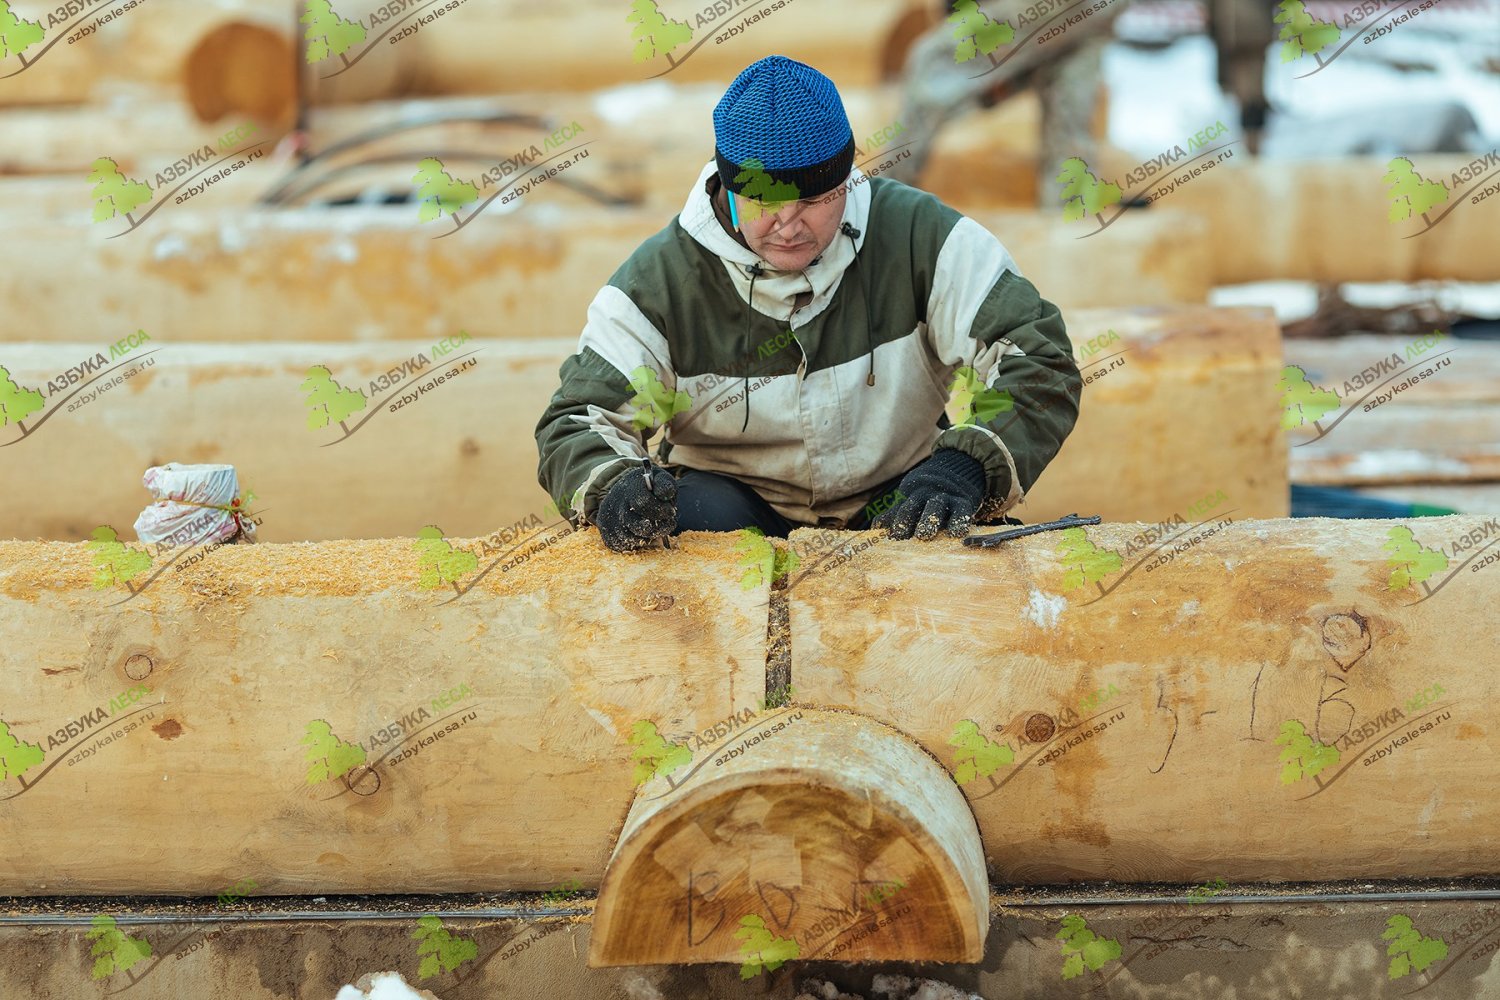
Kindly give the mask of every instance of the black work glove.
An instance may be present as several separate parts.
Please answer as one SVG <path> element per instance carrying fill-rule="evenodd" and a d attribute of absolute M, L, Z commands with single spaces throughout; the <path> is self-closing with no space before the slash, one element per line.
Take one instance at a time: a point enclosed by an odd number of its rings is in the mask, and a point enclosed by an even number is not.
<path fill-rule="evenodd" d="M 891 539 L 908 539 L 914 535 L 920 540 L 930 540 L 945 528 L 950 535 L 961 537 L 967 533 L 973 519 L 986 495 L 986 475 L 982 463 L 963 452 L 943 447 L 907 473 L 897 488 L 903 499 L 871 521 L 871 528 L 886 528 Z"/>
<path fill-rule="evenodd" d="M 621 476 L 611 485 L 600 502 L 595 518 L 603 541 L 614 551 L 632 551 L 649 547 L 657 540 L 671 535 L 677 528 L 676 481 L 666 470 L 650 466 L 632 469 Z"/>

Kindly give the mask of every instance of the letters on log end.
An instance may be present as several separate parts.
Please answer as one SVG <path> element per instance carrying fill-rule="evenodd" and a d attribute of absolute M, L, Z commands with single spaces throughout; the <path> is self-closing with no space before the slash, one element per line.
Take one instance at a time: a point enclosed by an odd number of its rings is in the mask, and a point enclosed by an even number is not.
<path fill-rule="evenodd" d="M 746 978 L 793 960 L 974 962 L 981 958 L 987 929 L 988 889 L 978 832 L 971 812 L 949 775 L 911 740 L 880 722 L 851 714 L 789 706 L 758 718 L 734 737 L 721 754 L 659 773 L 641 786 L 600 890 L 589 960 L 591 966 L 738 961 Z"/>

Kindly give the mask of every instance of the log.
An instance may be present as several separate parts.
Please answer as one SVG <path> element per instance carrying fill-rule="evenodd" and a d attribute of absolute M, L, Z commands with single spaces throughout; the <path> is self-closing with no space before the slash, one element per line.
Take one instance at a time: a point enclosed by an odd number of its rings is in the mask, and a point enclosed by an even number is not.
<path fill-rule="evenodd" d="M 1453 362 L 1409 389 L 1396 394 L 1389 406 L 1435 407 L 1455 403 L 1500 403 L 1500 344 L 1481 340 L 1427 334 L 1413 336 L 1353 335 L 1322 339 L 1285 338 L 1284 343 L 1285 364 L 1301 367 L 1311 382 L 1343 391 L 1342 383 L 1368 368 L 1395 356 L 1401 364 L 1389 363 L 1385 372 L 1378 373 L 1382 379 L 1398 368 L 1410 371 L 1419 370 L 1432 359 L 1450 355 Z"/>
<path fill-rule="evenodd" d="M 545 888 L 575 877 L 595 885 L 631 801 L 633 767 L 628 738 L 636 721 L 650 717 L 671 731 L 697 731 L 764 697 L 765 585 L 746 581 L 731 537 L 684 538 L 673 549 L 623 558 L 604 549 L 595 532 L 551 532 L 552 547 L 496 554 L 465 565 L 435 541 L 419 553 L 409 540 L 288 546 L 267 544 L 160 552 L 58 543 L 0 542 L 0 623 L 7 635 L 30 637 L 0 649 L 0 703 L 10 739 L 0 827 L 7 844 L 0 893 L 212 895 L 243 876 L 255 879 L 261 894 L 480 891 Z M 178 816 L 215 816 L 176 837 L 161 836 Z M 112 565 L 121 582 L 91 586 Z M 555 586 L 563 565 L 578 586 Z"/>
<path fill-rule="evenodd" d="M 1078 422 L 1059 453 L 1015 512 L 1026 521 L 1050 520 L 1070 513 L 1099 514 L 1109 520 L 1162 521 L 1184 513 L 1201 498 L 1224 492 L 1242 517 L 1275 517 L 1287 514 L 1289 499 L 1274 380 L 1279 373 L 1279 330 L 1269 310 L 1182 307 L 1074 311 L 1065 316 L 1085 383 Z M 1180 458 L 1163 462 L 1169 452 Z"/>
<path fill-rule="evenodd" d="M 51 27 L 42 42 L 21 53 L 31 65 L 21 70 L 19 58 L 4 59 L 2 73 L 17 72 L 0 87 L 0 107 L 88 102 L 124 91 L 156 99 L 181 99 L 207 122 L 228 114 L 259 116 L 267 122 L 288 126 L 293 118 L 296 71 L 295 41 L 289 29 L 295 13 L 291 4 L 269 8 L 257 0 L 222 0 L 211 5 L 187 0 L 159 0 L 119 14 L 73 44 L 67 41 L 63 25 Z M 99 8 L 67 18 L 70 28 L 92 23 L 106 8 Z M 34 9 L 23 14 L 46 25 L 48 11 Z"/>
<path fill-rule="evenodd" d="M 412 22 L 406 16 L 372 25 L 371 14 L 381 4 L 335 3 L 338 15 L 367 25 L 366 38 L 341 55 L 302 67 L 311 100 L 319 104 L 425 94 L 485 94 L 529 89 L 586 91 L 644 80 L 665 72 L 675 82 L 727 81 L 766 52 L 780 52 L 811 64 L 847 87 L 876 85 L 882 78 L 881 50 L 897 35 L 911 0 L 880 0 L 865 7 L 857 23 L 815 6 L 790 6 L 718 43 L 714 39 L 753 12 L 747 9 L 700 26 L 695 23 L 701 8 L 665 9 L 666 16 L 687 22 L 695 37 L 673 52 L 674 70 L 664 57 L 635 63 L 631 27 L 619 6 L 597 0 L 567 14 L 517 0 L 491 1 L 452 11 L 392 44 L 391 38 Z M 208 6 L 186 0 L 159 0 L 154 5 L 123 14 L 77 45 L 58 43 L 32 69 L 18 73 L 0 93 L 0 104 L 79 103 L 126 83 L 155 96 L 181 98 L 212 118 L 223 105 L 274 107 L 277 114 L 289 114 L 298 68 L 296 50 L 304 30 L 297 6 L 230 0 Z M 562 39 L 566 46 L 536 46 L 535 39 Z M 18 68 L 18 59 L 7 59 L 3 72 Z"/>
<path fill-rule="evenodd" d="M 111 370 L 102 369 L 86 382 L 47 394 L 48 381 L 95 355 L 96 345 L 8 346 L 0 360 L 17 384 L 45 394 L 47 407 L 25 420 L 26 438 L 14 423 L 0 428 L 0 469 L 27 468 L 51 502 L 39 505 L 22 490 L 0 494 L 0 533 L 21 538 L 86 539 L 99 524 L 110 524 L 127 538 L 136 516 L 151 498 L 139 483 L 145 468 L 167 462 L 228 462 L 236 467 L 243 489 L 255 492 L 266 512 L 258 530 L 264 542 L 414 536 L 427 523 L 459 537 L 528 532 L 550 502 L 536 479 L 537 454 L 532 429 L 557 386 L 558 369 L 577 341 L 469 341 L 437 359 L 434 346 L 458 341 L 458 330 L 424 341 L 401 341 L 369 346 L 342 344 L 270 344 L 253 347 L 146 342 Z M 371 402 L 348 417 L 349 434 L 339 426 L 310 427 L 309 391 L 301 388 L 312 366 L 324 366 L 342 387 L 363 390 Z M 430 362 L 416 376 L 399 370 L 419 355 Z M 118 387 L 99 389 L 132 370 L 139 370 Z M 400 376 L 393 387 L 381 389 L 391 368 Z M 453 381 L 433 385 L 435 377 L 459 370 Z M 44 450 L 55 460 L 37 460 Z"/>
<path fill-rule="evenodd" d="M 1328 432 L 1320 437 L 1312 428 L 1297 428 L 1290 436 L 1290 476 L 1295 482 L 1319 485 L 1473 484 L 1500 481 L 1500 409 L 1493 404 L 1458 404 L 1386 406 L 1367 412 L 1346 406 L 1347 419 L 1333 427 L 1322 425 Z"/>
<path fill-rule="evenodd" d="M 638 245 L 671 221 L 671 214 L 650 209 L 605 211 L 565 188 L 550 185 L 526 196 L 515 213 L 488 210 L 451 237 L 433 238 L 452 228 L 447 222 L 419 224 L 415 205 L 273 212 L 200 212 L 172 205 L 123 238 L 110 239 L 124 224 L 94 225 L 78 218 L 89 209 L 86 197 L 68 224 L 22 215 L 10 229 L 27 253 L 13 255 L 0 274 L 0 291 L 10 303 L 9 326 L 35 341 L 114 341 L 121 321 L 169 341 L 309 340 L 316 341 L 401 339 L 465 329 L 479 338 L 577 337 L 588 300 Z M 1045 296 L 1069 309 L 1147 300 L 1148 304 L 1201 301 L 1207 285 L 1201 245 L 1165 236 L 1184 229 L 1183 217 L 1164 215 L 1130 235 L 1132 251 L 1099 256 L 1092 246 L 1058 237 L 1050 225 L 1030 215 L 983 217 Z"/>
<path fill-rule="evenodd" d="M 1500 762 L 1482 674 L 1464 666 L 1496 651 L 1489 613 L 1500 585 L 1492 520 L 1459 516 L 1399 522 L 1311 519 L 1242 522 L 1231 501 L 1200 505 L 1185 524 L 1154 531 L 1142 525 L 1114 524 L 1024 538 L 989 551 L 965 548 L 955 541 L 889 542 L 793 532 L 802 569 L 788 576 L 793 684 L 801 702 L 878 717 L 913 737 L 948 766 L 973 765 L 958 775 L 979 823 L 992 879 L 1002 883 L 1195 881 L 1214 875 L 1231 880 L 1301 881 L 1399 876 L 1456 877 L 1491 873 L 1500 843 L 1500 808 L 1484 779 Z"/>
<path fill-rule="evenodd" d="M 1486 342 L 1427 335 L 1416 337 L 1368 336 L 1339 338 L 1331 341 L 1288 341 L 1287 364 L 1300 371 L 1307 384 L 1336 396 L 1327 412 L 1288 430 L 1291 476 L 1297 482 L 1322 485 L 1475 484 L 1500 480 L 1500 419 L 1500 347 Z M 1311 415 L 1295 408 L 1294 395 L 1287 395 L 1290 421 L 1305 420 Z"/>
<path fill-rule="evenodd" d="M 1419 987 L 1423 998 L 1462 1000 L 1483 996 L 1495 970 L 1500 911 L 1484 887 L 1363 884 L 1277 889 L 1236 884 L 1223 891 L 1207 876 L 1202 886 L 1171 889 L 1001 892 L 993 902 L 985 959 L 970 967 L 888 963 L 879 966 L 799 961 L 744 981 L 736 964 L 591 968 L 584 961 L 590 945 L 592 899 L 571 896 L 552 904 L 537 896 L 496 900 L 443 896 L 397 901 L 242 900 L 221 907 L 205 900 L 166 906 L 135 900 L 12 900 L 0 929 L 0 987 L 8 997 L 83 997 L 117 990 L 145 1000 L 222 996 L 267 1000 L 298 996 L 333 998 L 345 984 L 364 988 L 382 972 L 446 1000 L 474 997 L 551 997 L 608 1000 L 631 995 L 790 1000 L 808 978 L 834 983 L 847 997 L 890 997 L 871 990 L 876 975 L 942 980 L 984 997 L 1074 1000 L 1084 991 L 1108 1000 L 1199 988 L 1204 996 L 1254 995 L 1273 979 L 1289 995 L 1394 1000 Z M 1447 945 L 1447 954 L 1422 970 L 1392 976 L 1391 921 L 1403 916 L 1420 935 Z M 93 977 L 100 917 L 115 921 L 103 927 L 152 947 L 148 957 Z M 1069 952 L 1060 938 L 1067 919 L 1079 920 L 1101 942 L 1088 954 L 1097 967 L 1062 978 Z M 435 930 L 448 945 L 446 966 L 424 943 Z"/>
<path fill-rule="evenodd" d="M 1085 242 L 1107 245 L 1134 219 L 1166 208 L 1206 218 L 1211 226 L 1215 284 L 1233 284 L 1272 279 L 1290 279 L 1328 282 L 1454 280 L 1493 281 L 1500 277 L 1500 260 L 1487 250 L 1494 223 L 1483 206 L 1454 197 L 1455 210 L 1430 232 L 1407 239 L 1424 227 L 1421 221 L 1389 222 L 1391 199 L 1383 180 L 1390 158 L 1352 157 L 1320 161 L 1276 162 L 1250 159 L 1240 143 L 1230 159 L 1180 185 L 1151 207 L 1118 213 L 1113 207 L 1100 214 L 1111 224 L 1101 232 L 1096 218 L 1067 224 Z M 981 171 L 936 175 L 923 185 L 948 201 L 974 208 L 986 203 L 1005 205 L 1010 195 L 996 191 Z M 1108 150 L 1094 169 L 1099 178 L 1116 182 L 1126 197 L 1153 192 L 1172 172 L 1157 173 L 1154 183 L 1125 184 L 1124 176 L 1142 163 L 1119 150 Z M 1448 178 L 1474 157 L 1451 154 L 1421 156 L 1417 167 L 1423 178 Z M 1058 185 L 1041 192 L 1058 219 L 1063 217 Z M 1336 229 L 1325 225 L 1330 217 L 1340 220 Z"/>
<path fill-rule="evenodd" d="M 988 887 L 977 829 L 965 801 L 941 767 L 902 735 L 873 719 L 786 706 L 744 720 L 719 756 L 661 766 L 641 788 L 624 825 L 601 886 L 589 955 L 591 966 L 740 962 L 753 969 L 787 960 L 978 962 L 988 927 Z"/>
<path fill-rule="evenodd" d="M 251 349 L 225 344 L 175 344 L 153 339 L 74 386 L 47 387 L 100 349 L 89 344 L 12 346 L 0 353 L 0 363 L 17 386 L 42 393 L 45 407 L 17 424 L 0 425 L 0 469 L 24 469 L 31 489 L 0 494 L 0 533 L 16 537 L 78 541 L 106 523 L 125 536 L 149 496 L 139 485 L 144 469 L 168 461 L 230 463 L 266 509 L 259 537 L 270 542 L 412 536 L 427 523 L 464 538 L 500 531 L 519 532 L 550 503 L 535 477 L 537 455 L 532 429 L 556 388 L 558 369 L 577 341 L 468 341 L 440 360 L 434 348 L 455 335 L 375 344 L 266 344 Z M 1080 511 L 1116 519 L 1165 520 L 1211 491 L 1222 489 L 1250 516 L 1281 515 L 1288 509 L 1282 442 L 1274 411 L 1275 326 L 1262 312 L 1192 309 L 1076 311 L 1068 323 L 1086 377 L 1105 374 L 1087 386 L 1078 426 L 1017 514 L 1033 522 Z M 308 391 L 301 388 L 312 366 L 325 366 L 340 385 L 365 390 L 370 403 L 340 426 L 309 427 Z M 1219 412 L 1222 418 L 1181 424 L 1181 412 Z M 431 363 L 415 377 L 399 369 L 421 354 Z M 402 378 L 385 390 L 381 378 L 394 368 Z M 431 380 L 455 369 L 461 374 L 438 386 Z M 416 464 L 421 475 L 401 473 Z M 34 460 L 45 449 L 53 460 Z"/>

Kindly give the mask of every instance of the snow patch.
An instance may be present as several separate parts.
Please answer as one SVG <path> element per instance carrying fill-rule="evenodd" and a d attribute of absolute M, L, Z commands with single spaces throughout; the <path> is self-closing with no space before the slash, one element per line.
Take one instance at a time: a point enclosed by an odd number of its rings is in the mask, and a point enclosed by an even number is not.
<path fill-rule="evenodd" d="M 627 127 L 646 116 L 655 116 L 667 111 L 676 103 L 676 87 L 664 80 L 659 80 L 618 86 L 600 91 L 594 95 L 593 111 L 610 126 Z"/>
<path fill-rule="evenodd" d="M 155 242 L 152 249 L 153 259 L 157 261 L 162 261 L 184 256 L 188 253 L 189 245 L 184 237 L 176 233 L 170 233 Z"/>
<path fill-rule="evenodd" d="M 1446 456 L 1415 450 L 1388 449 L 1379 451 L 1360 452 L 1353 460 L 1345 462 L 1341 468 L 1341 474 L 1356 480 L 1391 478 L 1416 473 L 1427 475 L 1444 474 L 1467 475 L 1469 471 L 1468 463 Z"/>
<path fill-rule="evenodd" d="M 1287 281 L 1265 281 L 1216 287 L 1209 292 L 1209 304 L 1216 307 L 1268 306 L 1272 308 L 1279 323 L 1283 325 L 1312 316 L 1317 307 L 1317 286 L 1311 282 Z"/>
<path fill-rule="evenodd" d="M 345 264 L 355 264 L 359 259 L 359 251 L 356 243 L 349 239 L 340 239 L 326 246 L 327 255 Z"/>
<path fill-rule="evenodd" d="M 360 978 L 357 985 L 346 985 L 340 989 L 334 1000 L 440 1000 L 428 990 L 417 990 L 410 986 L 397 971 L 364 975 Z"/>
<path fill-rule="evenodd" d="M 219 242 L 221 250 L 232 253 L 241 251 L 249 244 L 245 231 L 236 225 L 226 224 L 221 227 L 219 234 Z"/>
<path fill-rule="evenodd" d="M 1027 617 L 1041 628 L 1054 629 L 1062 611 L 1066 608 L 1067 602 L 1065 598 L 1059 595 L 1047 595 L 1038 590 L 1031 590 L 1027 608 Z"/>

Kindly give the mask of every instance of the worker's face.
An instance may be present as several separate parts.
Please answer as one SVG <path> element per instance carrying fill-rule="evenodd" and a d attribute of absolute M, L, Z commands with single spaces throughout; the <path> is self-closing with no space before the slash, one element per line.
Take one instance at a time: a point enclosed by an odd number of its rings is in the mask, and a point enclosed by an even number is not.
<path fill-rule="evenodd" d="M 801 201 L 765 203 L 733 194 L 741 232 L 752 250 L 777 270 L 790 271 L 802 270 L 826 250 L 838 233 L 845 206 L 845 188 L 841 185 L 833 191 Z"/>

